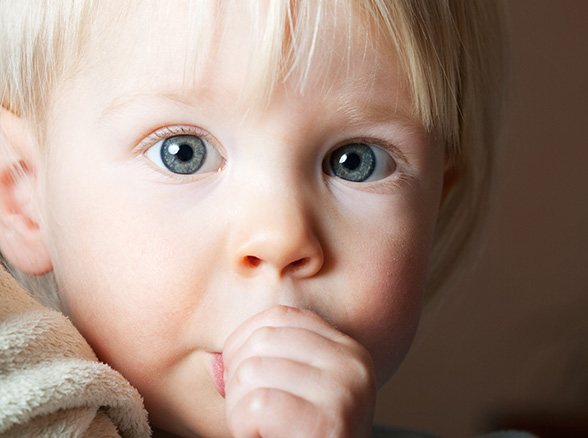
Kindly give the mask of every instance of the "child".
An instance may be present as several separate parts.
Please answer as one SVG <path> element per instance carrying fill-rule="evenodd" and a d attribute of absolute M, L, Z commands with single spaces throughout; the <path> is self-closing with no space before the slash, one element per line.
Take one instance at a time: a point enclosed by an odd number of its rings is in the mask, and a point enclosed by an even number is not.
<path fill-rule="evenodd" d="M 398 368 L 412 341 L 426 290 L 436 290 L 476 224 L 489 179 L 499 67 L 495 5 L 486 1 L 236 1 L 102 2 L 65 0 L 58 2 L 1 2 L 1 66 L 0 249 L 8 265 L 33 290 L 33 278 L 52 272 L 58 291 L 51 303 L 67 315 L 100 359 L 122 374 L 142 394 L 152 427 L 181 436 L 367 436 L 370 432 L 375 393 Z M 35 294 L 48 301 L 50 284 Z"/>

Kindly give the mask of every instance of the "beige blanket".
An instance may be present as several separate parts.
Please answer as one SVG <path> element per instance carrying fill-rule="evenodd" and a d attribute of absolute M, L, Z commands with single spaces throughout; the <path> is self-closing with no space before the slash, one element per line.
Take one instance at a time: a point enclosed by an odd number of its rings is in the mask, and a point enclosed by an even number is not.
<path fill-rule="evenodd" d="M 99 362 L 88 344 L 66 317 L 60 313 L 43 307 L 27 295 L 0 266 L 0 437 L 42 436 L 47 437 L 149 437 L 151 433 L 140 395 L 122 376 L 107 365 Z"/>

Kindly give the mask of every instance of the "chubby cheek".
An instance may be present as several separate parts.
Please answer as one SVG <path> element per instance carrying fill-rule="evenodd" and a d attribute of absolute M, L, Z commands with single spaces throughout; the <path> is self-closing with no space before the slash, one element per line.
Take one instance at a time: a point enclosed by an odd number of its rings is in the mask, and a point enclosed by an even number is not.
<path fill-rule="evenodd" d="M 356 235 L 357 239 L 339 249 L 345 253 L 342 269 L 345 274 L 339 287 L 346 292 L 336 297 L 336 302 L 330 305 L 339 312 L 335 319 L 340 329 L 355 339 L 368 349 L 373 358 L 378 386 L 382 386 L 396 370 L 406 355 L 415 334 L 421 311 L 435 216 L 435 210 L 417 202 L 409 205 L 399 205 L 374 217 L 386 217 L 391 219 L 382 224 L 372 221 L 373 226 Z M 370 246 L 364 242 L 377 242 Z M 394 213 L 399 211 L 408 212 L 402 214 Z"/>
<path fill-rule="evenodd" d="M 195 250 L 201 245 L 190 245 L 181 231 L 186 226 L 180 222 L 177 227 L 164 226 L 171 208 L 161 207 L 162 199 L 154 196 L 150 199 L 135 191 L 120 189 L 131 185 L 103 178 L 100 184 L 91 184 L 81 174 L 75 187 L 60 184 L 52 194 L 51 228 L 55 237 L 52 244 L 55 273 L 70 317 L 102 359 L 121 371 L 135 383 L 148 379 L 155 373 L 170 367 L 198 341 L 187 337 L 188 309 L 196 309 L 206 282 L 206 268 L 193 261 L 206 259 L 205 255 Z M 183 245 L 170 245 L 170 242 L 183 242 Z"/>
<path fill-rule="evenodd" d="M 169 353 L 164 354 L 165 342 L 173 339 L 177 344 L 180 339 L 174 339 L 181 330 L 182 316 L 179 309 L 186 298 L 178 294 L 180 279 L 171 275 L 171 281 L 162 282 L 167 271 L 175 271 L 168 261 L 158 255 L 156 240 L 147 240 L 140 236 L 136 229 L 127 229 L 123 226 L 109 229 L 104 234 L 90 223 L 86 223 L 88 232 L 78 237 L 77 248 L 85 253 L 83 258 L 76 258 L 67 253 L 67 247 L 63 245 L 56 272 L 70 316 L 82 333 L 90 342 L 100 357 L 115 366 L 123 367 L 130 362 L 147 364 L 154 355 L 160 358 L 159 366 L 164 367 L 167 361 L 173 360 Z M 131 239 L 128 244 L 105 245 L 104 241 L 121 242 L 119 234 Z M 150 367 L 127 367 L 142 370 Z"/>
<path fill-rule="evenodd" d="M 403 258 L 391 256 L 390 254 L 381 254 L 380 262 L 364 267 L 361 279 L 349 279 L 354 285 L 354 289 L 358 291 L 352 298 L 353 302 L 349 307 L 353 309 L 348 316 L 349 324 L 348 333 L 370 351 L 374 362 L 378 387 L 383 385 L 395 371 L 408 351 L 415 333 L 421 311 L 422 301 L 421 268 L 416 266 L 412 257 Z"/>

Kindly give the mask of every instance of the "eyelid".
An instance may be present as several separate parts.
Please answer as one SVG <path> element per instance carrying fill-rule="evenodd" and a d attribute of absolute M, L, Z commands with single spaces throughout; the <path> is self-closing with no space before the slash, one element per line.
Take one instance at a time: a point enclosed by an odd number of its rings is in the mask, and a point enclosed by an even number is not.
<path fill-rule="evenodd" d="M 167 125 L 153 131 L 141 140 L 134 149 L 134 153 L 140 153 L 145 151 L 158 142 L 172 136 L 181 135 L 194 135 L 200 137 L 218 149 L 220 155 L 224 158 L 225 155 L 222 147 L 218 141 L 204 129 L 188 125 Z"/>
<path fill-rule="evenodd" d="M 391 155 L 393 159 L 400 161 L 405 165 L 409 164 L 406 157 L 398 147 L 394 143 L 375 137 L 354 137 L 341 142 L 339 142 L 336 146 L 332 148 L 330 152 L 335 150 L 340 147 L 353 143 L 361 143 L 372 146 L 377 147 L 387 152 Z"/>

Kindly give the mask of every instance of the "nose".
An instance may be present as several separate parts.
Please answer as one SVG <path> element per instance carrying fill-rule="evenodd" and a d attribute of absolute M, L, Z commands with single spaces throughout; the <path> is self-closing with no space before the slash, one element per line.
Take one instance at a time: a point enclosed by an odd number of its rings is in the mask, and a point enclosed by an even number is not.
<path fill-rule="evenodd" d="M 307 212 L 303 208 L 299 202 L 282 198 L 279 202 L 275 202 L 267 200 L 251 204 L 247 207 L 248 213 L 239 215 L 239 224 L 236 228 L 233 241 L 234 267 L 239 274 L 248 277 L 259 275 L 265 271 L 273 271 L 279 278 L 288 277 L 295 279 L 309 278 L 317 274 L 322 269 L 324 260 L 323 248 Z M 272 206 L 271 211 L 266 207 Z"/>

